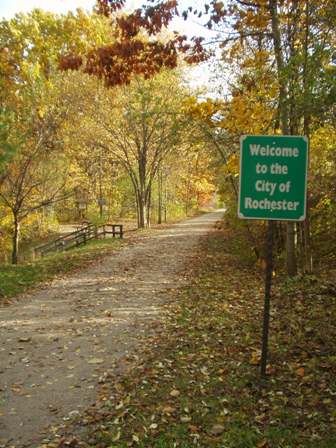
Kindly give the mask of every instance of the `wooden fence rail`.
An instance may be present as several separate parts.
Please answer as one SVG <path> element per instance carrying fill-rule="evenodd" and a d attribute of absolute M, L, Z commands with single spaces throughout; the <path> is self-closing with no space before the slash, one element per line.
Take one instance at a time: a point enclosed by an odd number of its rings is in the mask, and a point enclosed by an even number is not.
<path fill-rule="evenodd" d="M 93 239 L 104 238 L 109 234 L 113 239 L 117 236 L 123 239 L 123 225 L 108 223 L 100 226 L 89 224 L 80 228 L 76 231 L 70 233 L 56 239 L 48 243 L 35 248 L 34 253 L 35 256 L 43 256 L 49 253 L 63 251 L 86 244 L 89 241 Z"/>

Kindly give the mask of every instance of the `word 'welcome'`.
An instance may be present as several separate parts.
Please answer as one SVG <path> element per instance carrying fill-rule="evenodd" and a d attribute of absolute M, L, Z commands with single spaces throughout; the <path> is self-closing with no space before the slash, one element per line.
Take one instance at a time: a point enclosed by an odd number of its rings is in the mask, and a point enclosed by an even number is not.
<path fill-rule="evenodd" d="M 288 147 L 276 147 L 268 145 L 264 146 L 262 146 L 259 144 L 250 144 L 249 146 L 250 150 L 250 154 L 253 156 L 260 156 L 287 157 L 299 157 L 299 149 L 295 147 L 294 148 Z"/>

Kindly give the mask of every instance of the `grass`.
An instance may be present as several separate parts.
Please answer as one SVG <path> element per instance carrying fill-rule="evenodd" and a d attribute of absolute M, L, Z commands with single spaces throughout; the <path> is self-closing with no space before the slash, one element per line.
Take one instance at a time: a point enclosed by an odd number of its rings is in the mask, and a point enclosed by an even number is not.
<path fill-rule="evenodd" d="M 95 448 L 124 448 L 128 447 L 151 448 L 316 448 L 331 448 L 336 446 L 336 327 L 335 274 L 326 272 L 326 277 L 298 278 L 289 282 L 276 278 L 273 292 L 270 337 L 270 355 L 267 381 L 260 379 L 259 370 L 263 296 L 263 276 L 261 272 L 248 268 L 235 252 L 231 253 L 225 231 L 211 235 L 195 260 L 192 282 L 180 292 L 174 303 L 170 305 L 165 322 L 143 347 L 143 352 L 127 358 L 126 362 L 131 365 L 127 376 L 113 377 L 101 387 L 97 404 L 85 414 L 82 426 L 69 428 L 69 437 L 49 446 L 77 446 Z"/>
<path fill-rule="evenodd" d="M 4 264 L 0 265 L 0 302 L 24 292 L 29 289 L 51 280 L 55 277 L 70 273 L 83 268 L 93 262 L 117 249 L 121 246 L 122 242 L 118 240 L 107 239 L 103 240 L 91 241 L 85 246 L 68 251 L 54 254 L 39 259 L 33 262 L 15 265 Z"/>

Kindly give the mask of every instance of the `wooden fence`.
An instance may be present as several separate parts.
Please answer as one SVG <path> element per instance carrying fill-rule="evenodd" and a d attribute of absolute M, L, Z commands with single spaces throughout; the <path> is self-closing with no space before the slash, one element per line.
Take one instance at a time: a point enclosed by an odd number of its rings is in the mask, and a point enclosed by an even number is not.
<path fill-rule="evenodd" d="M 34 253 L 35 257 L 42 256 L 42 257 L 52 252 L 58 252 L 63 251 L 86 244 L 89 241 L 94 239 L 105 238 L 109 235 L 113 238 L 118 237 L 123 238 L 123 225 L 117 224 L 108 224 L 98 226 L 93 224 L 88 224 L 80 228 L 76 231 L 70 233 L 56 239 L 48 243 L 35 248 Z"/>

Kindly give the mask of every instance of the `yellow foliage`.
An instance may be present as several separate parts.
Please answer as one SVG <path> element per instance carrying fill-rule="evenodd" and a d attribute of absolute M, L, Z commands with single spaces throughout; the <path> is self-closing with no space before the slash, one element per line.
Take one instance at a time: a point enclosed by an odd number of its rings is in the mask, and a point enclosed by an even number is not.
<path fill-rule="evenodd" d="M 273 111 L 263 102 L 244 94 L 244 95 L 235 96 L 227 106 L 226 113 L 221 123 L 221 127 L 227 130 L 231 134 L 235 135 L 248 134 L 262 134 L 267 132 L 273 117 Z"/>
<path fill-rule="evenodd" d="M 214 101 L 210 99 L 199 103 L 195 97 L 191 97 L 184 101 L 184 111 L 195 119 L 200 120 L 210 125 L 214 125 L 213 119 L 215 115 L 219 113 L 222 108 L 222 103 L 218 101 Z"/>
<path fill-rule="evenodd" d="M 237 177 L 239 174 L 239 156 L 236 154 L 232 154 L 229 158 L 225 166 L 224 171 L 225 169 L 225 174 L 229 174 L 235 176 L 233 177 Z"/>
<path fill-rule="evenodd" d="M 336 163 L 335 151 L 336 141 L 336 129 L 330 123 L 317 129 L 312 135 L 310 142 L 310 153 L 311 177 L 313 180 L 315 176 L 333 176 Z"/>

